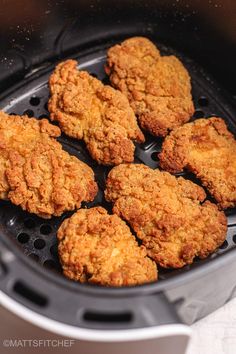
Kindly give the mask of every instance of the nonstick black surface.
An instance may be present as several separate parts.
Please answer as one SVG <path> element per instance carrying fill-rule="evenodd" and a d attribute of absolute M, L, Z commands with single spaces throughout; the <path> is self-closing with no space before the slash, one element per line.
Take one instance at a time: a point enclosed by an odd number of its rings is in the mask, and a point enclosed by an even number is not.
<path fill-rule="evenodd" d="M 9 202 L 0 201 L 0 221 L 8 230 L 26 256 L 30 257 L 44 267 L 57 272 L 61 271 L 57 253 L 57 247 L 56 232 L 62 221 L 73 213 L 66 213 L 61 217 L 54 217 L 48 221 L 23 211 Z M 192 120 L 204 117 L 217 116 L 224 118 L 230 130 L 236 135 L 236 115 L 225 96 L 221 91 L 220 87 L 209 78 L 204 71 L 197 66 L 193 61 L 165 46 L 157 43 L 163 54 L 176 54 L 184 63 L 192 77 L 193 96 L 196 109 Z M 9 92 L 0 102 L 0 108 L 8 113 L 33 116 L 39 119 L 49 117 L 47 106 L 49 94 L 47 83 L 48 77 L 53 69 L 53 65 L 43 70 L 33 73 Z M 62 134 L 58 140 L 62 143 L 65 150 L 90 165 L 94 170 L 99 187 L 98 195 L 93 203 L 85 203 L 83 207 L 89 207 L 97 205 L 102 205 L 110 211 L 111 207 L 104 199 L 103 193 L 106 176 L 110 168 L 99 165 L 91 159 L 82 142 L 69 138 Z M 109 80 L 104 71 L 104 65 L 106 58 L 106 49 L 115 43 L 107 42 L 98 47 L 90 49 L 73 56 L 79 60 L 80 69 L 86 70 L 107 84 Z M 146 143 L 137 146 L 135 156 L 135 163 L 143 163 L 154 169 L 158 167 L 157 153 L 161 150 L 162 139 L 146 135 Z M 211 257 L 218 257 L 223 253 L 236 246 L 236 208 L 226 211 L 228 218 L 228 228 L 227 239 L 220 248 Z M 159 280 L 162 280 L 173 276 L 178 273 L 187 271 L 193 267 L 197 267 L 205 261 L 197 259 L 192 265 L 179 270 L 160 270 Z M 185 177 L 201 184 L 191 173 L 181 173 Z"/>

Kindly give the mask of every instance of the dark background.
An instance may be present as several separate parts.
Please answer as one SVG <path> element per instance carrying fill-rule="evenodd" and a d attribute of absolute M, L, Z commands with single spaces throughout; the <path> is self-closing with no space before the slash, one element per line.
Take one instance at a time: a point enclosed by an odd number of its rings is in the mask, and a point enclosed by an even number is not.
<path fill-rule="evenodd" d="M 0 92 L 31 73 L 85 47 L 94 45 L 105 39 L 130 36 L 136 34 L 146 35 L 163 43 L 169 45 L 193 58 L 218 80 L 219 84 L 229 91 L 232 95 L 236 95 L 235 81 L 236 75 L 235 55 L 236 49 L 236 0 L 230 0 L 159 0 L 138 1 L 130 0 L 95 0 L 91 1 L 85 0 L 39 0 L 0 0 Z"/>

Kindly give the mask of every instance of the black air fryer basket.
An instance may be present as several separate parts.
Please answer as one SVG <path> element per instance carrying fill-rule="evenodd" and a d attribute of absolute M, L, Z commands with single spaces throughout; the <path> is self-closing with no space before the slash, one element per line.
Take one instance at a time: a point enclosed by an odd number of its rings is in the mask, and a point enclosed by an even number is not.
<path fill-rule="evenodd" d="M 219 116 L 225 119 L 229 129 L 236 135 L 236 82 L 235 47 L 236 41 L 234 1 L 177 1 L 173 0 L 149 1 L 71 1 L 2 1 L 0 28 L 0 77 L 1 87 L 0 108 L 11 114 L 26 114 L 40 118 L 48 117 L 47 103 L 49 95 L 47 80 L 57 61 L 72 57 L 78 59 L 80 68 L 88 71 L 105 83 L 110 83 L 104 71 L 107 48 L 129 37 L 136 35 L 146 36 L 155 42 L 163 54 L 173 54 L 179 57 L 188 69 L 192 79 L 193 95 L 196 110 L 192 119 L 211 116 Z M 82 328 L 103 329 L 130 329 L 179 322 L 190 324 L 221 306 L 236 294 L 235 268 L 236 264 L 236 209 L 227 210 L 228 224 L 227 239 L 219 250 L 205 260 L 196 259 L 193 264 L 178 270 L 159 270 L 159 282 L 128 288 L 106 288 L 72 282 L 62 276 L 57 254 L 56 232 L 62 221 L 73 213 L 66 213 L 62 217 L 45 220 L 25 212 L 8 202 L 0 201 L 0 288 L 3 293 L 28 308 L 50 319 Z M 83 143 L 62 135 L 59 139 L 65 150 L 90 165 L 94 170 L 99 187 L 99 192 L 94 202 L 83 205 L 87 207 L 101 205 L 111 211 L 111 206 L 105 202 L 103 192 L 109 167 L 100 166 L 89 156 Z M 146 142 L 136 147 L 135 162 L 142 162 L 152 168 L 158 168 L 157 152 L 161 149 L 162 140 L 146 134 Z M 183 176 L 199 183 L 191 174 L 183 172 Z"/>

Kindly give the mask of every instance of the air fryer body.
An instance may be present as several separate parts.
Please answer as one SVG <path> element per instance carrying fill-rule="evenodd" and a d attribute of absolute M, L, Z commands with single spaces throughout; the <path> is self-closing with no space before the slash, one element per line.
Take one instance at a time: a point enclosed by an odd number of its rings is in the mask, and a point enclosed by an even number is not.
<path fill-rule="evenodd" d="M 235 249 L 236 237 L 236 210 L 227 211 L 228 229 L 227 241 L 218 252 L 204 261 L 199 260 L 183 269 L 161 273 L 159 282 L 133 288 L 111 289 L 78 284 L 66 280 L 56 271 L 47 268 L 55 262 L 56 230 L 62 220 L 54 219 L 49 222 L 48 235 L 43 221 L 36 217 L 31 218 L 6 202 L 0 202 L 0 300 L 2 305 L 0 331 L 2 339 L 11 337 L 50 338 L 62 336 L 80 339 L 69 351 L 86 354 L 99 353 L 145 353 L 184 353 L 191 332 L 188 325 L 214 311 L 235 295 L 236 283 L 234 272 L 236 264 Z M 107 48 L 125 38 L 137 35 L 147 36 L 159 46 L 162 52 L 179 56 L 190 71 L 193 82 L 193 94 L 196 108 L 195 117 L 221 115 L 232 131 L 236 133 L 235 96 L 236 67 L 235 62 L 236 32 L 235 23 L 236 5 L 233 0 L 208 2 L 195 0 L 189 1 L 162 0 L 158 1 L 113 1 L 109 0 L 79 1 L 72 0 L 62 1 L 15 1 L 2 2 L 0 16 L 0 94 L 0 108 L 10 113 L 31 113 L 40 118 L 48 113 L 45 105 L 48 98 L 47 80 L 56 63 L 64 58 L 75 57 L 83 68 L 94 73 L 106 83 L 103 67 Z M 62 143 L 69 152 L 90 163 L 94 169 L 100 185 L 104 184 L 104 171 L 90 161 L 82 147 L 64 137 Z M 160 147 L 153 138 L 148 137 L 146 145 L 142 148 L 137 148 L 136 158 L 155 169 L 158 163 L 150 158 Z M 32 244 L 40 236 L 47 246 L 44 250 L 32 249 Z M 18 236 L 24 232 L 32 242 L 19 245 Z M 39 98 L 40 104 L 29 106 L 30 98 L 35 95 Z M 100 193 L 95 203 L 102 202 Z M 24 353 L 31 353 L 30 348 L 24 348 Z M 33 226 L 26 220 L 33 220 Z"/>
<path fill-rule="evenodd" d="M 50 1 L 43 0 L 39 2 L 24 0 L 20 2 L 12 0 L 3 3 L 1 7 L 1 92 L 5 89 L 35 69 L 70 55 L 82 49 L 98 44 L 105 39 L 113 39 L 135 35 L 145 35 L 167 44 L 193 58 L 199 63 L 227 89 L 234 94 L 235 64 L 234 66 L 236 37 L 235 18 L 236 6 L 233 0 L 224 1 L 218 0 L 209 2 L 196 0 L 188 0 L 178 1 L 172 0 L 140 1 L 130 0 L 112 1 L 108 0 L 78 1 L 74 0 Z"/>

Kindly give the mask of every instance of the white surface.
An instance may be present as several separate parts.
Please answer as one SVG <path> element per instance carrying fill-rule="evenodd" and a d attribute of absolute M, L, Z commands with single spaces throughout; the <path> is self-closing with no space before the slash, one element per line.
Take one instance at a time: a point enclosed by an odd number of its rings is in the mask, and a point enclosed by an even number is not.
<path fill-rule="evenodd" d="M 192 340 L 191 340 L 187 354 L 236 354 L 236 298 L 235 298 L 221 308 L 210 315 L 201 320 L 197 322 L 192 326 L 193 332 Z"/>

